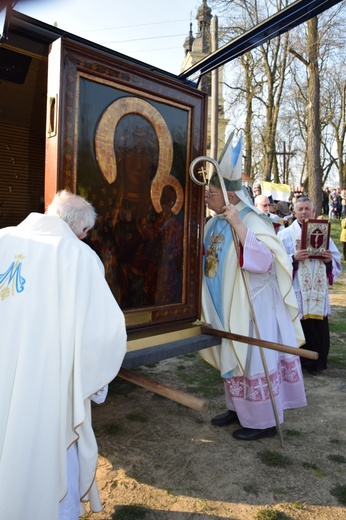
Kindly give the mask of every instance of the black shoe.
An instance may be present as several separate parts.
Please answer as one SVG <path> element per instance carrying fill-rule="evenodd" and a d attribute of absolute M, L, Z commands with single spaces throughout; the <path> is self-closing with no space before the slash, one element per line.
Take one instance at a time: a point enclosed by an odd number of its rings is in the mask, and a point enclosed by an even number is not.
<path fill-rule="evenodd" d="M 211 419 L 211 424 L 212 424 L 216 426 L 222 426 L 229 425 L 233 423 L 238 421 L 238 417 L 235 411 L 229 410 L 229 411 L 222 414 L 216 416 Z"/>
<path fill-rule="evenodd" d="M 246 441 L 257 440 L 266 437 L 271 437 L 275 435 L 276 433 L 276 427 L 270 427 L 272 428 L 262 429 L 258 429 L 242 428 L 234 431 L 232 434 L 233 437 L 238 440 L 248 440 Z"/>

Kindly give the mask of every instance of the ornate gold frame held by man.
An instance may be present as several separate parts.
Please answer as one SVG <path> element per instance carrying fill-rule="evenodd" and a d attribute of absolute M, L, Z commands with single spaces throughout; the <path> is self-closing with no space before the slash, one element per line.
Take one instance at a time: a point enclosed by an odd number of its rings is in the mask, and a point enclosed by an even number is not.
<path fill-rule="evenodd" d="M 302 223 L 301 249 L 307 249 L 310 253 L 310 257 L 317 258 L 322 258 L 321 253 L 329 248 L 330 228 L 330 221 L 321 219 L 305 219 Z"/>

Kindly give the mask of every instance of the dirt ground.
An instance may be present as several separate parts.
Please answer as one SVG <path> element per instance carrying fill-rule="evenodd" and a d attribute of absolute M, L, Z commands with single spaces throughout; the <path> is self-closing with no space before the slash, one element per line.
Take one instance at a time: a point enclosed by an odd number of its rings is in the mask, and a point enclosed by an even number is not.
<path fill-rule="evenodd" d="M 237 441 L 230 435 L 237 425 L 220 428 L 211 426 L 210 417 L 225 410 L 222 383 L 212 382 L 216 389 L 213 396 L 208 398 L 209 406 L 206 412 L 200 413 L 118 378 L 111 385 L 106 404 L 93 407 L 93 421 L 100 452 L 97 478 L 104 508 L 103 512 L 94 514 L 87 513 L 86 518 L 93 520 L 191 520 L 230 519 L 234 520 L 269 519 L 337 520 L 346 519 L 346 506 L 341 506 L 334 491 L 341 488 L 345 505 L 346 473 L 346 382 L 344 369 L 335 366 L 318 376 L 306 374 L 305 379 L 308 407 L 286 411 L 284 424 L 282 428 L 284 444 L 281 448 L 279 436 L 252 442 Z M 169 386 L 197 395 L 193 385 L 195 371 L 202 361 L 197 354 L 167 360 L 151 367 L 145 367 L 147 376 Z M 346 318 L 346 300 L 344 287 L 332 293 L 333 313 Z M 346 344 L 346 337 L 339 334 L 339 339 Z M 178 377 L 183 371 L 185 379 Z"/>

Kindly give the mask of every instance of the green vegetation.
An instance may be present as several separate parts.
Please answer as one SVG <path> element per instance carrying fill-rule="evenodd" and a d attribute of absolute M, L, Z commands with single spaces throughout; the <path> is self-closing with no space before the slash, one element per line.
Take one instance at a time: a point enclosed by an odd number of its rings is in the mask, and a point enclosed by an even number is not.
<path fill-rule="evenodd" d="M 346 368 L 346 358 L 345 354 L 346 350 L 346 331 L 345 308 L 344 306 L 333 305 L 332 313 L 329 318 L 329 322 L 331 338 L 331 346 L 328 361 L 328 366 L 331 368 Z M 330 289 L 330 295 L 344 293 L 346 266 L 346 262 L 342 260 L 343 271 L 341 275 Z M 331 237 L 339 249 L 342 253 L 342 246 L 339 240 L 341 227 L 339 219 L 331 222 Z"/>
<path fill-rule="evenodd" d="M 120 425 L 113 423 L 107 423 L 109 424 L 101 425 L 103 426 L 96 429 L 94 427 L 95 433 L 96 431 L 99 436 L 101 434 L 106 435 L 113 436 L 117 434 L 121 431 L 121 427 L 118 426 Z"/>
<path fill-rule="evenodd" d="M 256 520 L 284 520 L 289 518 L 286 514 L 275 509 L 269 508 L 265 508 L 267 509 L 263 509 L 259 510 L 256 516 Z"/>
<path fill-rule="evenodd" d="M 297 437 L 301 435 L 301 432 L 297 430 L 291 429 L 285 429 L 285 435 L 289 437 Z"/>
<path fill-rule="evenodd" d="M 326 475 L 316 464 L 310 463 L 303 463 L 303 467 L 306 469 L 312 469 L 314 472 L 314 476 L 317 478 L 325 477 Z"/>
<path fill-rule="evenodd" d="M 149 421 L 150 419 L 148 416 L 142 413 L 136 412 L 134 411 L 129 414 L 126 415 L 126 419 L 133 422 L 140 422 L 144 423 Z"/>
<path fill-rule="evenodd" d="M 327 457 L 330 461 L 338 464 L 342 464 L 346 463 L 346 458 L 342 455 L 334 455 L 332 454 Z"/>
<path fill-rule="evenodd" d="M 290 465 L 291 465 L 291 463 L 290 459 L 286 456 L 280 453 L 268 450 L 264 450 L 257 455 L 260 459 L 262 463 L 268 466 L 275 467 L 286 467 Z"/>
<path fill-rule="evenodd" d="M 150 510 L 140 505 L 135 504 L 131 505 L 118 507 L 115 512 L 112 516 L 112 520 L 138 520 L 145 519 L 146 515 L 150 512 Z"/>
<path fill-rule="evenodd" d="M 146 518 L 147 514 L 151 512 L 151 510 L 140 505 L 134 504 L 130 504 L 132 505 L 128 505 L 116 507 L 116 509 L 109 519 L 114 520 L 142 520 Z M 82 517 L 81 520 L 85 520 L 93 518 L 93 512 Z"/>
<path fill-rule="evenodd" d="M 298 510 L 304 510 L 306 507 L 305 503 L 303 503 L 299 501 L 296 501 L 290 504 L 290 508 Z"/>
<path fill-rule="evenodd" d="M 198 354 L 191 355 L 191 357 L 194 368 L 178 374 L 178 376 L 181 382 L 188 385 L 191 390 L 192 388 L 195 394 L 202 398 L 210 398 L 222 395 L 224 391 L 223 384 L 220 373 L 203 360 Z"/>
<path fill-rule="evenodd" d="M 243 487 L 244 491 L 249 494 L 251 494 L 257 496 L 258 496 L 260 489 L 258 485 L 254 484 L 245 484 Z"/>
<path fill-rule="evenodd" d="M 340 505 L 345 506 L 346 506 L 346 485 L 338 485 L 336 486 L 330 490 L 331 495 L 332 495 L 337 498 L 338 501 Z"/>
<path fill-rule="evenodd" d="M 339 220 L 331 220 L 331 237 L 336 244 L 337 245 L 339 245 L 339 242 L 341 230 L 341 221 Z"/>
<path fill-rule="evenodd" d="M 175 380 L 173 386 L 178 389 L 191 392 L 198 397 L 208 399 L 220 396 L 224 394 L 223 382 L 219 372 L 203 360 L 197 351 L 180 357 L 182 363 L 177 366 L 174 376 Z M 147 365 L 135 371 L 146 377 L 156 380 L 155 371 L 156 365 Z"/>
<path fill-rule="evenodd" d="M 286 495 L 287 493 L 287 489 L 282 487 L 272 487 L 274 488 L 269 488 L 269 492 L 270 490 L 276 498 L 277 495 Z"/>

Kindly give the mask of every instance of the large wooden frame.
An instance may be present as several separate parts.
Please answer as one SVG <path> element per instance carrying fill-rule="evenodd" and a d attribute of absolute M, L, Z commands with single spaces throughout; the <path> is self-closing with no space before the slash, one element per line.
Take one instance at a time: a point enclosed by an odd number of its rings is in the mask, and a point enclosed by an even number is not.
<path fill-rule="evenodd" d="M 59 39 L 51 46 L 49 59 L 45 199 L 47 205 L 57 190 L 64 188 L 84 196 L 93 203 L 98 214 L 97 223 L 89 238 L 90 244 L 100 256 L 105 266 L 107 280 L 126 317 L 128 330 L 133 331 L 166 325 L 190 323 L 199 318 L 200 310 L 203 204 L 203 191 L 191 181 L 188 173 L 189 165 L 194 158 L 204 153 L 205 143 L 206 99 L 203 93 L 185 84 L 174 76 L 149 70 L 134 63 L 69 40 Z"/>

